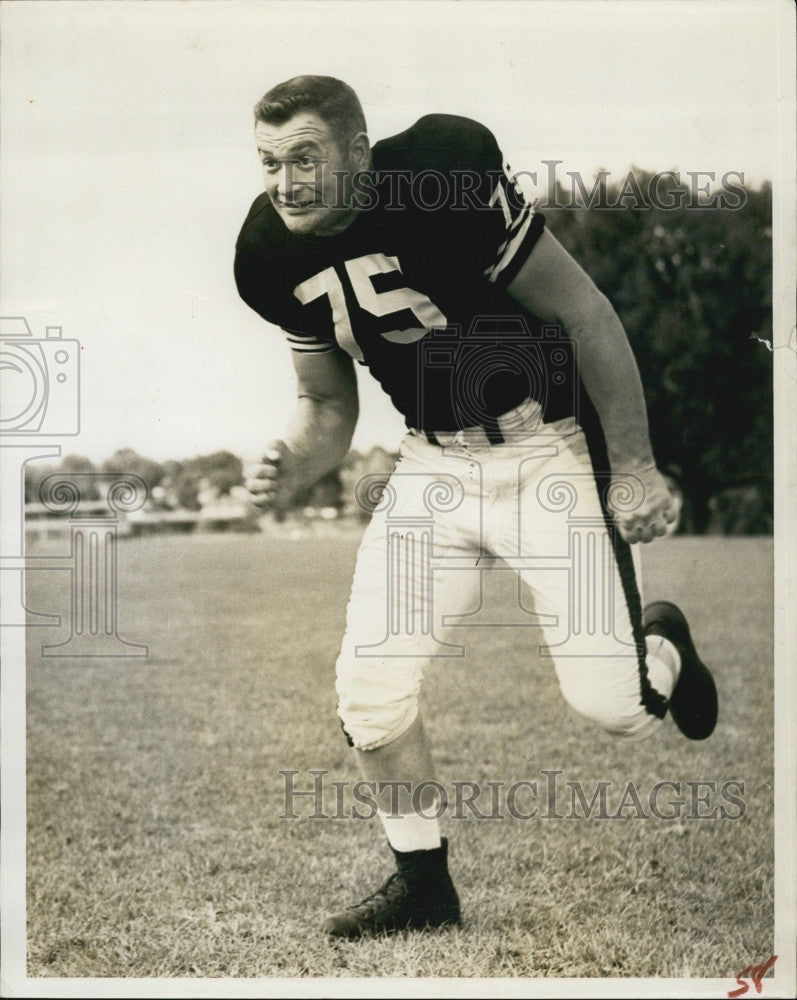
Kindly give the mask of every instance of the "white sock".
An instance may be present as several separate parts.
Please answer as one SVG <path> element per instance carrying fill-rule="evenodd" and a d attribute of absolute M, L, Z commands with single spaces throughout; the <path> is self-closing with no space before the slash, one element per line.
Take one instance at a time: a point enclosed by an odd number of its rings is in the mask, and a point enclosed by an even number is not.
<path fill-rule="evenodd" d="M 668 639 L 656 634 L 646 636 L 647 655 L 646 660 L 649 680 L 654 689 L 667 698 L 670 697 L 679 677 L 681 665 L 680 655 L 674 646 Z"/>
<path fill-rule="evenodd" d="M 438 819 L 428 818 L 418 813 L 412 812 L 403 815 L 391 814 L 378 810 L 378 814 L 389 842 L 394 849 L 401 852 L 408 852 L 420 850 L 431 850 L 441 846 L 441 837 Z"/>

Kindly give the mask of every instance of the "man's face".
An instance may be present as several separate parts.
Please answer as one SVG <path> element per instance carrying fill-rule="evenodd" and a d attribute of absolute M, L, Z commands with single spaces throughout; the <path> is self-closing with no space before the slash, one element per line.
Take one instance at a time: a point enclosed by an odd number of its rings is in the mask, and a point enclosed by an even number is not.
<path fill-rule="evenodd" d="M 264 173 L 265 188 L 277 212 L 288 229 L 297 234 L 330 235 L 347 228 L 357 212 L 351 205 L 351 174 L 366 167 L 368 143 L 362 132 L 350 143 L 340 140 L 328 124 L 312 112 L 301 112 L 282 124 L 268 124 L 257 120 L 255 126 L 255 138 Z"/>

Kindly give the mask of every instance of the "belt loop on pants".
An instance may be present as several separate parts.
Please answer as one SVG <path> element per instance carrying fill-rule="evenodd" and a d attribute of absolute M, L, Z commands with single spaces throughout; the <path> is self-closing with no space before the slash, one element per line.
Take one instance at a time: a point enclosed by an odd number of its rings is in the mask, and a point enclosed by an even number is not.
<path fill-rule="evenodd" d="M 502 432 L 497 418 L 481 425 L 491 445 L 500 444 L 505 443 L 505 438 Z"/>

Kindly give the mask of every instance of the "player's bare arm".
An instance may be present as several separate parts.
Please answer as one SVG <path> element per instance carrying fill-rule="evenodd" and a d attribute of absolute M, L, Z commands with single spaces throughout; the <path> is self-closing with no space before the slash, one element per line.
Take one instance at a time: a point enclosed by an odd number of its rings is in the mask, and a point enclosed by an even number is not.
<path fill-rule="evenodd" d="M 644 395 L 635 359 L 621 322 L 610 303 L 585 272 L 548 230 L 544 230 L 537 244 L 508 288 L 509 294 L 525 307 L 548 322 L 560 324 L 577 345 L 579 370 L 583 383 L 599 415 L 614 476 L 632 476 L 641 481 L 644 491 L 642 502 L 633 512 L 616 515 L 619 529 L 628 542 L 648 542 L 666 532 L 666 526 L 675 519 L 674 500 L 655 464 L 650 443 Z"/>
<path fill-rule="evenodd" d="M 259 506 L 285 510 L 299 490 L 314 483 L 325 474 L 338 466 L 348 452 L 359 412 L 356 378 L 351 358 L 342 351 L 336 348 L 322 353 L 292 353 L 298 381 L 298 399 L 282 440 L 275 441 L 266 447 L 263 462 L 248 468 L 246 485 L 254 502 Z"/>

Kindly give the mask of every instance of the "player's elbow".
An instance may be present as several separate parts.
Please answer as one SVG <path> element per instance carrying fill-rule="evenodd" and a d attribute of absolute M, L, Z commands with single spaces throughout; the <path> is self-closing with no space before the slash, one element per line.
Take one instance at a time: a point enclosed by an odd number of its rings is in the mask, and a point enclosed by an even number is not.
<path fill-rule="evenodd" d="M 359 402 L 356 394 L 341 396 L 336 395 L 330 396 L 308 391 L 301 391 L 298 395 L 299 405 L 304 407 L 306 412 L 312 414 L 313 420 L 328 431 L 333 432 L 343 438 L 352 435 L 359 416 Z"/>
<path fill-rule="evenodd" d="M 340 397 L 328 402 L 328 417 L 336 424 L 336 434 L 342 450 L 347 451 L 351 443 L 359 416 L 359 400 L 356 391 L 352 394 Z"/>
<path fill-rule="evenodd" d="M 607 329 L 619 324 L 616 312 L 608 298 L 591 281 L 584 286 L 579 295 L 574 296 L 563 305 L 559 321 L 567 333 L 577 339 L 581 336 Z"/>
<path fill-rule="evenodd" d="M 343 431 L 347 432 L 351 437 L 359 417 L 359 401 L 357 393 L 356 392 L 336 400 L 330 404 L 336 411 Z"/>

